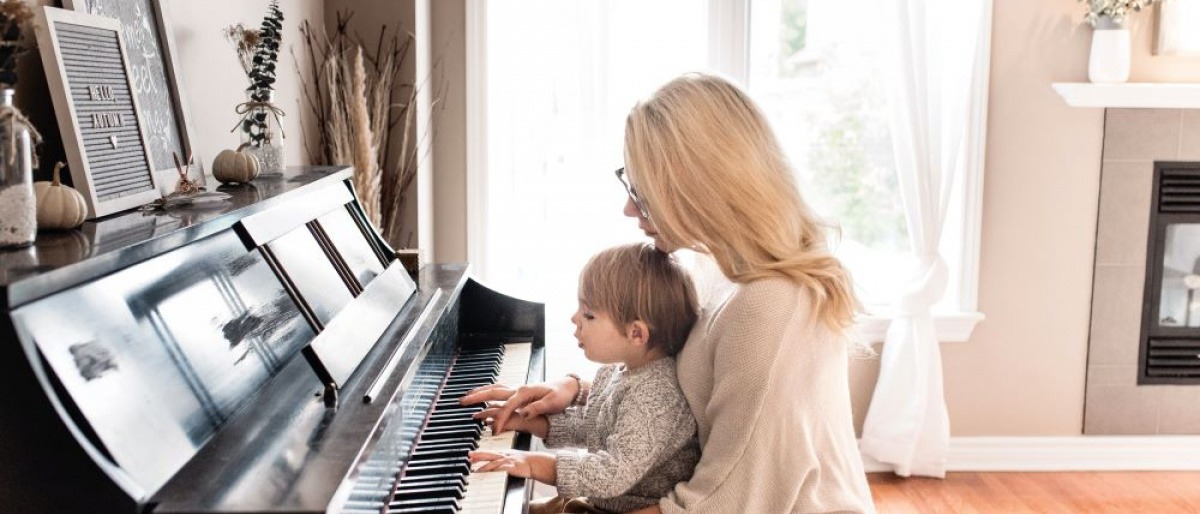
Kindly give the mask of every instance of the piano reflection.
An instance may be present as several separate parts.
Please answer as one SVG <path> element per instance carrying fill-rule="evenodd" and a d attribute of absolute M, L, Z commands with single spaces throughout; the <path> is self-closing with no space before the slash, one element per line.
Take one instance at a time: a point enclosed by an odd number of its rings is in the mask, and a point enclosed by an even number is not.
<path fill-rule="evenodd" d="M 0 385 L 7 396 L 0 404 L 0 512 L 245 513 L 524 512 L 531 492 L 531 483 L 499 473 L 471 473 L 466 454 L 476 448 L 530 448 L 529 435 L 492 435 L 470 416 L 481 407 L 460 407 L 456 399 L 471 388 L 494 382 L 516 384 L 542 380 L 544 372 L 544 306 L 502 295 L 469 278 L 467 265 L 430 264 L 411 277 L 366 219 L 353 193 L 348 168 L 310 166 L 248 188 L 231 188 L 232 201 L 219 208 L 193 212 L 130 212 L 88 223 L 73 239 L 81 248 L 62 252 L 63 237 L 41 236 L 32 248 L 0 253 L 0 277 L 6 312 L 0 324 Z M 137 233 L 117 228 L 139 226 Z"/>

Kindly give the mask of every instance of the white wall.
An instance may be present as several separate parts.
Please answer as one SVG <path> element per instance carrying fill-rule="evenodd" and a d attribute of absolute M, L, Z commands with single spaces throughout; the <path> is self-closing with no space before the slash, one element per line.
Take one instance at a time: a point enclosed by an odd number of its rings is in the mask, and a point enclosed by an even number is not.
<path fill-rule="evenodd" d="M 235 148 L 240 143 L 238 134 L 229 131 L 240 119 L 234 111 L 236 105 L 246 100 L 245 91 L 248 81 L 236 58 L 233 46 L 225 40 L 222 31 L 226 27 L 240 22 L 253 27 L 260 25 L 269 4 L 269 0 L 208 0 L 204 1 L 162 0 L 167 19 L 173 30 L 178 51 L 176 57 L 181 69 L 185 102 L 190 114 L 196 158 L 205 160 L 205 169 L 210 168 L 212 158 L 223 148 Z M 300 78 L 291 53 L 293 46 L 298 56 L 305 56 L 300 40 L 299 21 L 306 19 L 323 24 L 323 0 L 286 0 L 280 4 L 285 16 L 284 42 L 278 70 L 277 102 L 287 113 L 283 120 L 286 135 L 285 159 L 288 165 L 308 164 L 301 121 L 300 94 Z M 42 161 L 40 178 L 46 178 L 55 161 L 63 159 L 63 151 L 38 52 L 35 48 L 21 59 L 17 105 L 27 112 L 31 120 L 47 140 L 40 150 Z M 302 59 L 300 69 L 307 75 L 307 67 Z M 39 0 L 44 5 L 52 4 L 51 0 Z"/>
<path fill-rule="evenodd" d="M 237 147 L 240 142 L 238 133 L 229 131 L 241 118 L 233 111 L 237 104 L 246 101 L 245 90 L 249 83 L 237 60 L 232 44 L 224 39 L 222 32 L 225 27 L 241 22 L 251 27 L 259 27 L 269 4 L 269 0 L 164 0 L 166 16 L 171 21 L 179 51 L 178 61 L 181 65 L 186 97 L 197 142 L 197 152 L 210 163 L 221 149 Z M 285 162 L 289 165 L 309 164 L 305 148 L 305 135 L 301 123 L 309 114 L 301 103 L 300 72 L 308 76 L 307 54 L 301 41 L 299 26 L 303 19 L 323 27 L 324 0 L 286 0 L 279 3 L 285 17 L 283 41 L 277 74 L 276 102 L 286 113 L 283 124 L 285 133 Z M 292 51 L 300 59 L 299 71 Z"/>

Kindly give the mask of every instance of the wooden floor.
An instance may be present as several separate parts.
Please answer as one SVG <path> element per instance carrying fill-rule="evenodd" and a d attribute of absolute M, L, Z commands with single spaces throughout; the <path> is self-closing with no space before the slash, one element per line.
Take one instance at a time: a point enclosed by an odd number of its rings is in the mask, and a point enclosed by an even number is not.
<path fill-rule="evenodd" d="M 889 473 L 870 473 L 869 481 L 879 514 L 986 513 L 1116 513 L 1151 514 L 1200 513 L 1200 472 L 1146 472 L 1060 473 L 1017 472 L 1013 473 L 949 473 L 946 479 L 901 478 Z"/>

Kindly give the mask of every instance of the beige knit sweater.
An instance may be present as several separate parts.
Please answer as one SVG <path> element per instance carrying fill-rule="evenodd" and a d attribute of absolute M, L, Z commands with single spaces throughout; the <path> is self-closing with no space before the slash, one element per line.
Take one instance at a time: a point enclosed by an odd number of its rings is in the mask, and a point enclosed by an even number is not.
<path fill-rule="evenodd" d="M 746 513 L 829 512 L 874 513 L 874 509 L 853 427 L 848 378 L 848 343 L 825 330 L 812 316 L 808 291 L 783 278 L 761 280 L 737 285 L 724 301 L 706 310 L 677 359 L 679 384 L 696 418 L 702 455 L 691 480 L 678 484 L 659 504 L 664 512 Z"/>

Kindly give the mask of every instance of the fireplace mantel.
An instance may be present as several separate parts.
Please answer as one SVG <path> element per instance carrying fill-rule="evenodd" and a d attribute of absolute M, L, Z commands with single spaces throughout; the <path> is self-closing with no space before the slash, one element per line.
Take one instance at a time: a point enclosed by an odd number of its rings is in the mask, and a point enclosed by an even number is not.
<path fill-rule="evenodd" d="M 1111 84 L 1077 83 L 1052 83 L 1053 87 L 1064 99 L 1068 105 L 1076 107 L 1111 108 L 1156 108 L 1179 109 L 1200 109 L 1200 84 L 1190 83 L 1133 83 Z"/>

